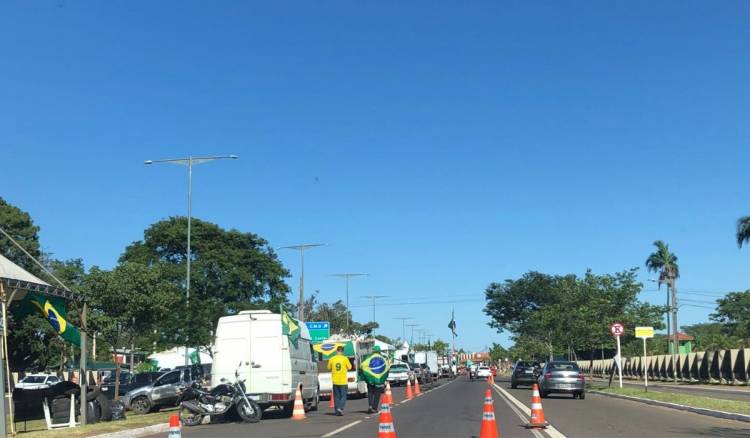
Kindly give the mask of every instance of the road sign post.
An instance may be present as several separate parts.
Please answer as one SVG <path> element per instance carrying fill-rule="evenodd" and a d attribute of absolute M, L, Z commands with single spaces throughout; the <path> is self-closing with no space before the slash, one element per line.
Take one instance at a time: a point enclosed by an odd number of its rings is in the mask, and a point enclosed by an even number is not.
<path fill-rule="evenodd" d="M 624 326 L 619 323 L 613 323 L 610 327 L 610 332 L 616 339 L 617 353 L 615 362 L 617 366 L 618 370 L 619 382 L 619 387 L 622 388 L 622 365 L 620 337 L 624 332 Z"/>
<path fill-rule="evenodd" d="M 635 327 L 635 333 L 636 337 L 643 339 L 643 371 L 645 391 L 646 393 L 648 390 L 648 379 L 647 372 L 648 374 L 647 357 L 648 359 L 647 353 L 646 340 L 649 338 L 653 338 L 654 334 L 654 330 L 653 327 Z"/>

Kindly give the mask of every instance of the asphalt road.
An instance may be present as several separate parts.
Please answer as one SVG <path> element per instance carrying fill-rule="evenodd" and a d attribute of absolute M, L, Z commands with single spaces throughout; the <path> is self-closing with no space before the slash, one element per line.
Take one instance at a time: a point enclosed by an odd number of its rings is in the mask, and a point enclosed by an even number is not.
<path fill-rule="evenodd" d="M 720 419 L 591 394 L 584 400 L 575 400 L 567 396 L 553 396 L 543 400 L 544 414 L 552 427 L 544 432 L 529 431 L 524 427 L 527 422 L 531 391 L 526 388 L 511 390 L 507 381 L 498 380 L 492 391 L 496 419 L 501 437 L 596 437 L 633 437 L 640 438 L 663 437 L 711 437 L 750 438 L 750 424 Z M 454 381 L 442 380 L 443 384 L 410 401 L 403 402 L 404 388 L 394 388 L 395 405 L 392 412 L 398 438 L 425 437 L 477 438 L 480 432 L 484 394 L 488 384 L 460 377 Z M 292 421 L 269 410 L 259 424 L 230 423 L 205 425 L 192 428 L 183 428 L 182 433 L 185 438 L 213 438 L 255 436 L 273 438 L 327 437 L 344 438 L 377 437 L 378 415 L 366 415 L 366 400 L 349 400 L 345 417 L 334 417 L 324 401 L 319 412 L 310 412 L 305 421 Z"/>

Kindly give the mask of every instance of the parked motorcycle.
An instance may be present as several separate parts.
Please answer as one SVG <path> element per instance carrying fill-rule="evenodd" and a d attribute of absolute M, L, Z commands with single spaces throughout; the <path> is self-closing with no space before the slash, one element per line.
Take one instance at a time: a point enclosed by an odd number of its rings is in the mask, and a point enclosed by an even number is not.
<path fill-rule="evenodd" d="M 235 382 L 226 384 L 226 379 L 222 379 L 222 383 L 209 391 L 203 390 L 197 382 L 184 389 L 180 396 L 180 403 L 179 416 L 183 424 L 187 426 L 199 425 L 206 416 L 214 417 L 223 416 L 228 413 L 234 408 L 239 417 L 246 423 L 255 423 L 261 420 L 262 410 L 257 403 L 246 396 L 244 380 L 239 380 L 239 367 L 235 374 Z"/>

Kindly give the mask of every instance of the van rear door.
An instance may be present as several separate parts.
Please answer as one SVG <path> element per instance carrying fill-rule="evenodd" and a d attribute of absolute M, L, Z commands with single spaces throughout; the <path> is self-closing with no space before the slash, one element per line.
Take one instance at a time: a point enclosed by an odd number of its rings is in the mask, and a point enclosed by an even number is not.
<path fill-rule="evenodd" d="M 284 338 L 281 333 L 280 319 L 268 319 L 260 318 L 252 322 L 250 337 L 250 343 L 253 348 L 250 366 L 245 368 L 249 371 L 249 377 L 246 386 L 249 393 L 254 394 L 289 394 L 291 390 L 291 383 L 287 377 L 290 373 L 288 359 L 284 361 L 284 356 L 289 354 L 289 350 L 283 346 Z"/>

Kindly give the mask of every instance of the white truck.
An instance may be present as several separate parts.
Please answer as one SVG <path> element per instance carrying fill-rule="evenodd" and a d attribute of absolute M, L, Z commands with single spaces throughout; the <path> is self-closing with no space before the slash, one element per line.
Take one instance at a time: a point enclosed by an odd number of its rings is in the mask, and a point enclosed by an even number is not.
<path fill-rule="evenodd" d="M 440 368 L 438 362 L 438 356 L 436 351 L 418 351 L 414 353 L 414 362 L 418 364 L 426 364 L 430 370 L 431 374 L 435 377 L 440 377 Z"/>
<path fill-rule="evenodd" d="M 220 318 L 217 325 L 211 379 L 212 388 L 219 385 L 222 379 L 234 382 L 235 372 L 239 367 L 239 379 L 246 379 L 245 384 L 248 397 L 258 402 L 263 410 L 271 406 L 280 406 L 288 413 L 292 412 L 295 393 L 298 385 L 302 384 L 302 396 L 307 409 L 316 410 L 319 402 L 320 390 L 318 383 L 318 369 L 309 332 L 305 324 L 298 321 L 301 333 L 295 345 L 282 331 L 281 315 L 267 310 L 251 310 Z"/>
<path fill-rule="evenodd" d="M 327 369 L 328 359 L 336 355 L 336 348 L 341 345 L 344 349 L 343 354 L 346 355 L 352 364 L 352 369 L 347 372 L 348 393 L 355 396 L 362 397 L 367 394 L 367 386 L 365 382 L 359 379 L 357 370 L 362 359 L 366 356 L 371 353 L 375 342 L 371 339 L 351 339 L 340 337 L 333 337 L 327 340 L 314 344 L 313 349 L 317 355 L 318 371 L 318 379 L 321 395 L 330 395 L 332 392 L 332 385 L 331 372 Z"/>

